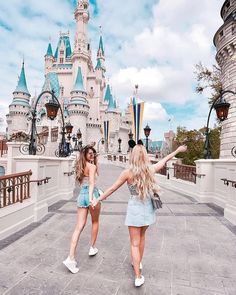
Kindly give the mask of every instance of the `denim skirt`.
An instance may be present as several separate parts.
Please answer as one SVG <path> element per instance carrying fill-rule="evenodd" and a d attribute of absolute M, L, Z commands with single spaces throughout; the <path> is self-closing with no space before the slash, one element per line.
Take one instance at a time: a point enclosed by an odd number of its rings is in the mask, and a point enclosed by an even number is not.
<path fill-rule="evenodd" d="M 82 185 L 81 189 L 80 190 L 79 194 L 77 198 L 77 207 L 84 208 L 88 208 L 89 206 L 89 185 Z M 95 187 L 93 193 L 93 197 L 97 199 L 100 196 L 99 189 Z"/>
<path fill-rule="evenodd" d="M 128 203 L 127 212 L 125 221 L 125 225 L 130 226 L 138 227 L 147 226 L 152 224 L 156 222 L 156 214 L 153 206 L 150 197 L 148 197 L 143 200 L 142 200 L 137 196 L 131 196 Z"/>

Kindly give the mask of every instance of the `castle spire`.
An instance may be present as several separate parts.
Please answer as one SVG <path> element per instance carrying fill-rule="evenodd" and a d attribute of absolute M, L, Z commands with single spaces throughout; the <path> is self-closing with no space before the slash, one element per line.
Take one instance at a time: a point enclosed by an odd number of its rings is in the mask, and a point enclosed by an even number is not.
<path fill-rule="evenodd" d="M 74 86 L 73 91 L 80 91 L 85 92 L 83 81 L 82 73 L 81 68 L 79 65 L 76 79 Z"/>
<path fill-rule="evenodd" d="M 97 64 L 95 68 L 96 70 L 100 69 L 104 71 L 106 70 L 104 65 L 105 63 L 105 53 L 104 48 L 102 35 L 100 35 L 99 42 L 99 47 L 97 53 Z"/>
<path fill-rule="evenodd" d="M 14 92 L 20 92 L 30 95 L 29 91 L 28 90 L 26 80 L 24 66 L 24 61 L 23 59 L 21 71 L 18 82 L 17 86 Z"/>
<path fill-rule="evenodd" d="M 106 102 L 109 102 L 111 94 L 111 91 L 110 86 L 108 83 L 105 94 L 104 99 Z"/>
<path fill-rule="evenodd" d="M 100 35 L 99 43 L 98 54 L 96 55 L 100 56 L 104 56 L 105 53 L 104 48 L 102 35 Z"/>
<path fill-rule="evenodd" d="M 53 53 L 51 43 L 49 42 L 46 54 L 46 56 L 52 56 L 53 58 Z"/>

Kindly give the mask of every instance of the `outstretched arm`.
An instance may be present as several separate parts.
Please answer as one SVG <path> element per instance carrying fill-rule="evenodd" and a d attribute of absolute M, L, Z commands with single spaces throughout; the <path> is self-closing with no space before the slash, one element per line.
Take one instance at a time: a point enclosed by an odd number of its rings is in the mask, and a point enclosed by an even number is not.
<path fill-rule="evenodd" d="M 128 171 L 126 170 L 122 172 L 119 177 L 114 184 L 110 187 L 97 199 L 93 199 L 92 204 L 93 207 L 95 207 L 98 202 L 103 200 L 107 198 L 108 197 L 119 188 L 127 181 L 128 177 Z"/>
<path fill-rule="evenodd" d="M 166 162 L 173 158 L 175 156 L 179 153 L 181 152 L 185 152 L 187 150 L 187 146 L 185 145 L 181 145 L 183 146 L 179 146 L 176 150 L 165 157 L 157 163 L 153 165 L 152 165 L 154 169 L 155 173 L 156 173 L 165 166 Z"/>

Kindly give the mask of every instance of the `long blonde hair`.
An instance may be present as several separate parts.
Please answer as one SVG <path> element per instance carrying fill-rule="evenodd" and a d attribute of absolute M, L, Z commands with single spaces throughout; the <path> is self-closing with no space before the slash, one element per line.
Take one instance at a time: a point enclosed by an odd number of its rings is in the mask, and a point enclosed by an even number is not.
<path fill-rule="evenodd" d="M 86 157 L 90 149 L 91 150 L 93 151 L 95 156 L 94 158 L 94 162 L 93 164 L 97 166 L 97 162 L 96 151 L 91 145 L 88 145 L 81 149 L 79 157 L 77 160 L 75 164 L 76 180 L 81 184 L 85 176 L 84 171 L 85 173 L 85 169 L 87 162 L 87 161 Z M 98 174 L 98 170 L 97 168 L 97 172 Z"/>
<path fill-rule="evenodd" d="M 130 166 L 130 170 L 132 174 L 132 178 L 133 184 L 136 188 L 140 198 L 144 199 L 148 194 L 158 190 L 158 187 L 156 183 L 155 178 L 154 169 L 152 172 L 151 165 L 148 155 L 144 146 L 137 144 L 133 149 L 130 156 L 129 162 Z"/>

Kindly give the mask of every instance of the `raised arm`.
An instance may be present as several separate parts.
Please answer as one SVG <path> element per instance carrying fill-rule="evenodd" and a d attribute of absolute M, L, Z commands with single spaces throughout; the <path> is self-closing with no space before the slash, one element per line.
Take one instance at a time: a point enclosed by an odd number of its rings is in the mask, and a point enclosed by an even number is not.
<path fill-rule="evenodd" d="M 93 199 L 92 204 L 94 208 L 98 202 L 103 200 L 110 196 L 110 195 L 118 189 L 127 181 L 128 177 L 128 170 L 124 170 L 120 175 L 119 177 L 112 186 L 107 189 L 98 199 Z"/>
<path fill-rule="evenodd" d="M 174 157 L 179 153 L 181 152 L 185 152 L 187 150 L 187 146 L 185 145 L 181 145 L 183 146 L 179 146 L 176 150 L 165 157 L 157 163 L 151 166 L 154 168 L 155 173 L 156 173 L 164 167 L 167 161 L 168 161 Z"/>

